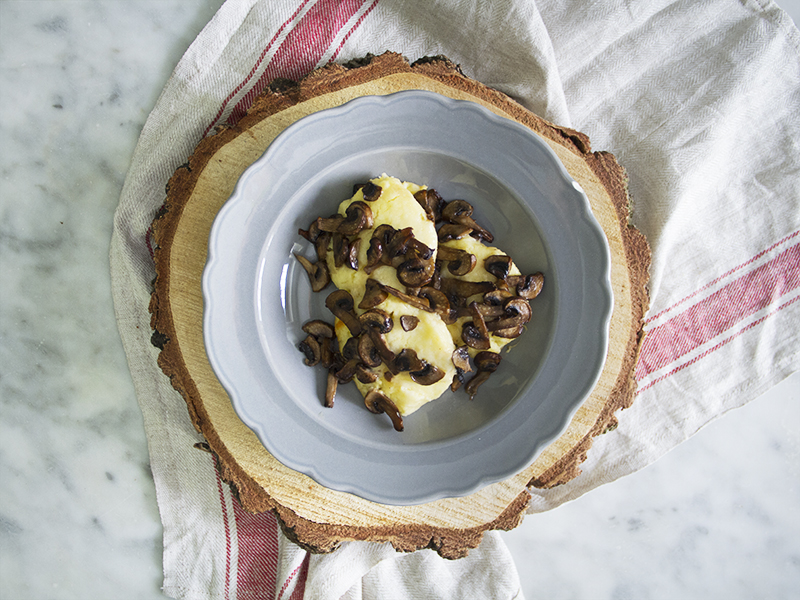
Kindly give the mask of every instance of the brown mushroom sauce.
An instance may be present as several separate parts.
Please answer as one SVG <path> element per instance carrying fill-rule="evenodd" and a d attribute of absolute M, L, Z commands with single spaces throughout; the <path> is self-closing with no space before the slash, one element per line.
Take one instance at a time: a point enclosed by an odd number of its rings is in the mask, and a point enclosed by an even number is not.
<path fill-rule="evenodd" d="M 357 307 L 348 291 L 336 290 L 327 296 L 326 305 L 332 314 L 347 326 L 352 336 L 341 350 L 331 324 L 317 318 L 302 326 L 306 336 L 299 346 L 307 366 L 320 366 L 328 371 L 324 406 L 333 407 L 338 385 L 357 379 L 363 383 L 375 381 L 378 376 L 373 369 L 382 364 L 386 366 L 386 379 L 406 370 L 419 385 L 428 385 L 443 378 L 444 372 L 408 348 L 394 354 L 382 338 L 393 326 L 392 318 L 379 308 L 389 294 L 418 309 L 438 314 L 449 326 L 462 318 L 461 337 L 451 358 L 456 372 L 449 389 L 453 391 L 463 388 L 471 400 L 478 389 L 499 366 L 501 354 L 489 350 L 491 335 L 509 340 L 520 336 L 532 315 L 530 303 L 541 291 L 544 281 L 543 274 L 515 275 L 511 273 L 512 259 L 505 255 L 492 255 L 486 258 L 483 265 L 492 280 L 478 281 L 464 279 L 476 266 L 476 256 L 443 243 L 468 236 L 487 244 L 493 240 L 492 234 L 473 220 L 473 207 L 464 200 L 445 201 L 434 189 L 422 189 L 413 196 L 437 228 L 439 245 L 436 252 L 416 240 L 410 228 L 399 230 L 383 223 L 372 230 L 366 265 L 358 265 L 359 232 L 373 228 L 372 215 L 369 204 L 381 196 L 381 187 L 369 182 L 354 185 L 354 191 L 362 190 L 364 201 L 353 202 L 346 214 L 314 219 L 306 230 L 300 229 L 298 233 L 315 247 L 315 263 L 296 253 L 296 257 L 308 274 L 313 292 L 322 291 L 330 282 L 325 256 L 333 252 L 337 266 L 345 265 L 354 270 L 361 268 L 368 274 L 378 266 L 391 265 L 397 270 L 397 278 L 407 289 L 400 290 L 371 279 L 367 280 L 365 295 Z M 371 412 L 389 414 L 395 431 L 403 431 L 402 416 L 391 399 L 381 392 L 372 389 L 365 397 L 365 405 Z M 417 326 L 418 318 L 406 315 L 398 320 L 406 332 Z"/>

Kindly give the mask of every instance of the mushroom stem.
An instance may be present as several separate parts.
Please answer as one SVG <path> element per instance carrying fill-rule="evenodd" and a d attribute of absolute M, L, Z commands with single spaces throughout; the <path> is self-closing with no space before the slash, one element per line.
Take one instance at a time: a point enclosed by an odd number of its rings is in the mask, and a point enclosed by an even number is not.
<path fill-rule="evenodd" d="M 370 390 L 365 398 L 365 404 L 368 410 L 375 414 L 380 414 L 385 412 L 389 416 L 396 431 L 402 432 L 404 428 L 403 420 L 398 408 L 391 399 L 381 392 L 377 390 Z"/>

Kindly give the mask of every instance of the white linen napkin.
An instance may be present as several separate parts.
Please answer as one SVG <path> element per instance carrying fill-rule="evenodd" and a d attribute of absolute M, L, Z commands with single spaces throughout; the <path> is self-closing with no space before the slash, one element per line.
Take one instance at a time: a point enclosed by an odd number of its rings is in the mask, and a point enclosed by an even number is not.
<path fill-rule="evenodd" d="M 259 90 L 276 76 L 298 78 L 326 63 L 392 50 L 413 59 L 442 53 L 459 64 L 467 75 L 505 92 L 547 120 L 587 132 L 595 150 L 610 150 L 629 171 L 635 222 L 652 244 L 651 306 L 646 325 L 648 333 L 636 373 L 639 389 L 634 405 L 619 416 L 620 427 L 596 441 L 578 479 L 551 490 L 532 490 L 531 512 L 549 510 L 600 485 L 646 466 L 715 418 L 756 396 L 798 368 L 800 295 L 800 35 L 787 16 L 771 2 L 744 1 L 607 3 L 455 0 L 420 2 L 393 0 L 228 0 L 183 56 L 144 126 L 116 212 L 111 249 L 111 273 L 118 323 L 145 422 L 164 533 L 164 592 L 174 598 L 399 598 L 522 598 L 514 564 L 498 533 L 489 533 L 468 558 L 447 562 L 428 550 L 399 555 L 387 544 L 347 543 L 331 555 L 309 555 L 280 534 L 272 514 L 250 515 L 242 509 L 219 478 L 210 455 L 192 448 L 201 439 L 189 421 L 185 403 L 156 365 L 157 351 L 150 343 L 148 303 L 154 272 L 147 229 L 163 200 L 166 181 L 214 125 L 239 118 Z"/>

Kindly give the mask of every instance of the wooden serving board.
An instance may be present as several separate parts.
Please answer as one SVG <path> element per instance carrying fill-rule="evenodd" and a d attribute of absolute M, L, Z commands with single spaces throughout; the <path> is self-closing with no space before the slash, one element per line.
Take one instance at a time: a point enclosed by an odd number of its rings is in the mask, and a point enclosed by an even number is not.
<path fill-rule="evenodd" d="M 485 530 L 510 529 L 520 524 L 530 498 L 527 486 L 550 487 L 576 478 L 594 436 L 615 428 L 615 412 L 632 404 L 635 386 L 633 371 L 642 339 L 642 319 L 648 303 L 646 288 L 650 255 L 646 239 L 630 225 L 626 173 L 611 154 L 591 151 L 586 135 L 548 123 L 503 94 L 464 76 L 458 67 L 442 57 L 421 59 L 411 66 L 401 55 L 389 53 L 376 57 L 370 56 L 345 66 L 328 65 L 299 82 L 275 81 L 254 103 L 248 114 L 235 125 L 222 127 L 199 143 L 189 160 L 169 180 L 165 205 L 154 221 L 156 277 L 151 303 L 153 343 L 160 348 L 159 365 L 186 401 L 192 421 L 218 459 L 221 473 L 246 509 L 253 512 L 273 511 L 288 537 L 313 552 L 330 552 L 341 542 L 350 540 L 389 541 L 402 552 L 430 547 L 446 558 L 459 558 L 479 544 Z M 284 466 L 263 447 L 254 433 L 240 421 L 208 361 L 203 343 L 201 278 L 205 263 L 209 232 L 215 216 L 231 194 L 240 174 L 255 161 L 282 130 L 305 115 L 345 103 L 359 96 L 384 94 L 418 88 L 481 104 L 496 114 L 521 122 L 543 138 L 586 192 L 611 248 L 614 303 L 607 360 L 596 388 L 576 413 L 566 432 L 547 448 L 524 472 L 465 497 L 445 499 L 416 506 L 387 506 L 325 488 L 308 477 Z"/>

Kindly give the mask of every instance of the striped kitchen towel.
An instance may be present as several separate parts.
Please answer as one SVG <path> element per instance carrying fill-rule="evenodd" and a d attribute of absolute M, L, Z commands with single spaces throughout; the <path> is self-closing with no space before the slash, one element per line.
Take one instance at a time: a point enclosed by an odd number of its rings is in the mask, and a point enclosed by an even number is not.
<path fill-rule="evenodd" d="M 798 368 L 800 313 L 800 35 L 786 14 L 766 0 L 661 1 L 588 3 L 562 0 L 482 2 L 478 0 L 228 0 L 183 56 L 144 126 L 116 213 L 111 251 L 112 281 L 119 327 L 144 417 L 164 534 L 164 592 L 181 599 L 340 598 L 521 598 L 516 570 L 499 534 L 491 533 L 465 560 L 445 561 L 429 550 L 399 555 L 385 544 L 347 543 L 331 555 L 310 555 L 284 538 L 271 514 L 253 515 L 244 511 L 220 479 L 211 455 L 192 449 L 201 440 L 190 423 L 185 404 L 156 366 L 158 351 L 150 344 L 148 303 L 154 271 L 147 233 L 171 174 L 216 125 L 237 121 L 260 91 L 275 77 L 299 78 L 321 65 L 391 50 L 414 60 L 426 55 L 446 54 L 469 76 L 507 93 L 547 120 L 588 133 L 595 149 L 613 152 L 629 172 L 634 224 L 649 238 L 653 252 L 647 333 L 636 372 L 638 391 L 634 405 L 619 415 L 620 427 L 596 441 L 578 479 L 550 490 L 532 490 L 531 512 L 549 510 L 596 487 L 646 466 L 715 418 L 755 397 Z"/>

